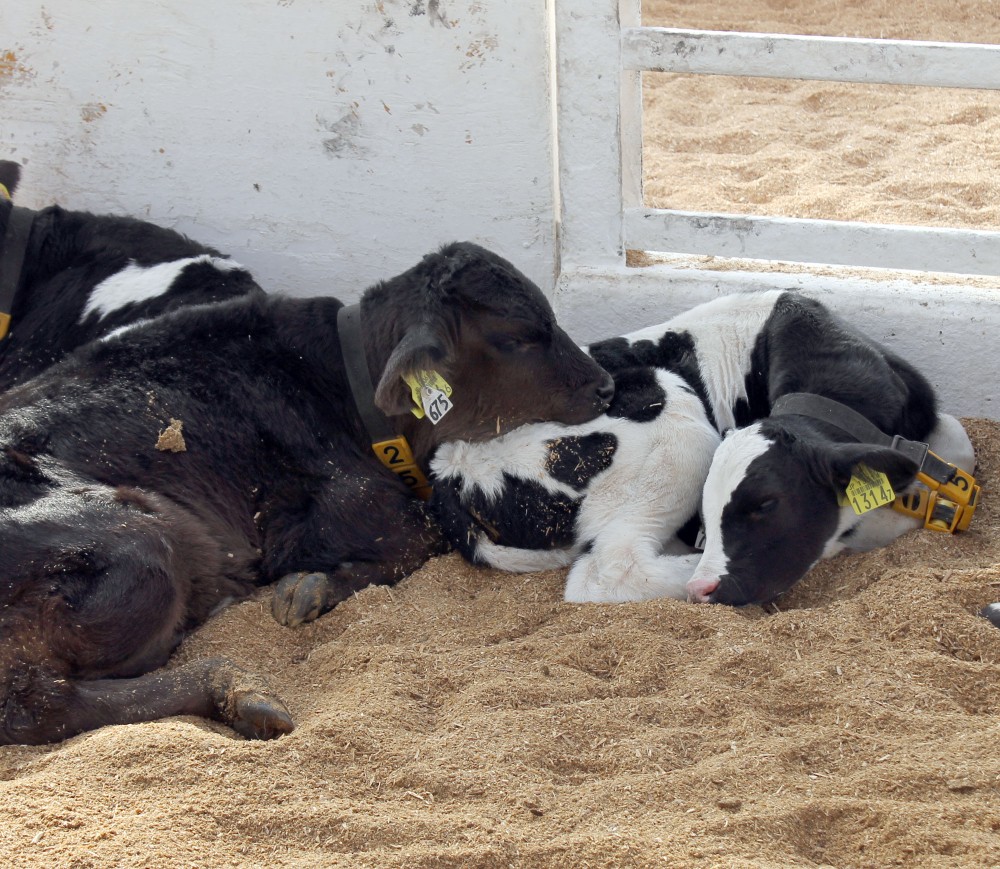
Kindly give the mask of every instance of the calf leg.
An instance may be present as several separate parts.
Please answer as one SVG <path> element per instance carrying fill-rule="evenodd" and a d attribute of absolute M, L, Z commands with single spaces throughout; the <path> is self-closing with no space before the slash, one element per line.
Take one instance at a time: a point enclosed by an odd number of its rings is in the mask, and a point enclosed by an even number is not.
<path fill-rule="evenodd" d="M 693 575 L 701 553 L 682 555 L 662 554 L 663 534 L 657 530 L 644 533 L 627 520 L 609 525 L 594 539 L 572 566 L 565 587 L 565 600 L 572 602 L 618 602 L 647 600 L 664 597 L 683 600 L 687 597 L 686 585 Z"/>
<path fill-rule="evenodd" d="M 287 574 L 276 584 L 272 600 L 272 614 L 279 624 L 294 627 L 314 620 L 354 593 L 372 584 L 393 584 L 418 568 L 427 558 L 416 558 L 409 561 L 404 560 L 391 565 L 384 562 L 358 562 L 344 561 L 330 572 L 300 571 Z"/>
<path fill-rule="evenodd" d="M 261 680 L 223 659 L 208 659 L 127 679 L 70 680 L 55 678 L 50 674 L 18 679 L 19 684 L 11 686 L 2 709 L 0 743 L 39 744 L 53 742 L 106 725 L 145 722 L 175 715 L 196 715 L 222 721 L 247 738 L 268 739 L 293 731 L 294 725 L 286 709 Z"/>
<path fill-rule="evenodd" d="M 355 592 L 372 584 L 394 584 L 420 567 L 432 555 L 445 551 L 440 532 L 423 503 L 395 480 L 358 474 L 353 479 L 342 477 L 326 485 L 311 502 L 305 516 L 299 517 L 294 526 L 288 525 L 276 536 L 272 528 L 266 559 L 266 574 L 278 578 L 272 601 L 272 613 L 278 622 L 291 627 L 313 620 Z"/>

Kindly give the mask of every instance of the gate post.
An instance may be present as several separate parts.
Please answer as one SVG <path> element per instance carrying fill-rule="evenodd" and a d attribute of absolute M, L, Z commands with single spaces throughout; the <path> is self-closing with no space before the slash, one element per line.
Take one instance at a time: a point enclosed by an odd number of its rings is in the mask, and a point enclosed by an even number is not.
<path fill-rule="evenodd" d="M 555 0 L 556 101 L 561 269 L 565 272 L 581 265 L 606 268 L 624 266 L 623 212 L 627 208 L 641 206 L 641 179 L 642 101 L 640 72 L 622 68 L 621 28 L 640 25 L 640 0 Z"/>

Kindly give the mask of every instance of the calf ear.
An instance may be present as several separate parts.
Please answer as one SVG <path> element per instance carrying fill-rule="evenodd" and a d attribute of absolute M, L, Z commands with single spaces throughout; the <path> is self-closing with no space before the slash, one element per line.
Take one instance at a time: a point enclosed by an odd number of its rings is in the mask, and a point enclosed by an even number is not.
<path fill-rule="evenodd" d="M 902 491 L 914 481 L 918 469 L 916 463 L 901 453 L 890 448 L 861 444 L 840 444 L 833 447 L 829 459 L 829 474 L 832 485 L 839 491 L 843 491 L 857 468 L 862 465 L 885 474 L 896 492 Z"/>
<path fill-rule="evenodd" d="M 405 413 L 414 406 L 409 387 L 402 378 L 420 371 L 437 371 L 447 378 L 447 374 L 441 369 L 448 354 L 448 345 L 439 331 L 425 322 L 411 326 L 391 353 L 375 391 L 375 404 L 388 416 Z"/>

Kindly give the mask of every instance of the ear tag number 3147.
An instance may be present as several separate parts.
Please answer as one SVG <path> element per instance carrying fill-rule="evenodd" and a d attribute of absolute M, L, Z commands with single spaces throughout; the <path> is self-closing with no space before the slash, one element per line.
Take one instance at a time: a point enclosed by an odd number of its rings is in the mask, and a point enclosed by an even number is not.
<path fill-rule="evenodd" d="M 436 371 L 419 371 L 404 377 L 405 382 L 409 385 L 415 407 L 410 410 L 418 418 L 427 417 L 432 424 L 436 425 L 454 406 L 450 399 L 452 388 Z"/>

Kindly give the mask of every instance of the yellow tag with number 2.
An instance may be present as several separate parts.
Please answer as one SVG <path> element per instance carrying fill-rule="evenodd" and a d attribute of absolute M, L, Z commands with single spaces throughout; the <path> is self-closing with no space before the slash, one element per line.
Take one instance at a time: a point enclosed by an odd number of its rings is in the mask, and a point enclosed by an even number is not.
<path fill-rule="evenodd" d="M 861 515 L 890 503 L 895 499 L 895 493 L 887 476 L 882 472 L 860 465 L 856 469 L 846 489 L 845 498 L 841 503 L 849 503 L 857 515 Z"/>

